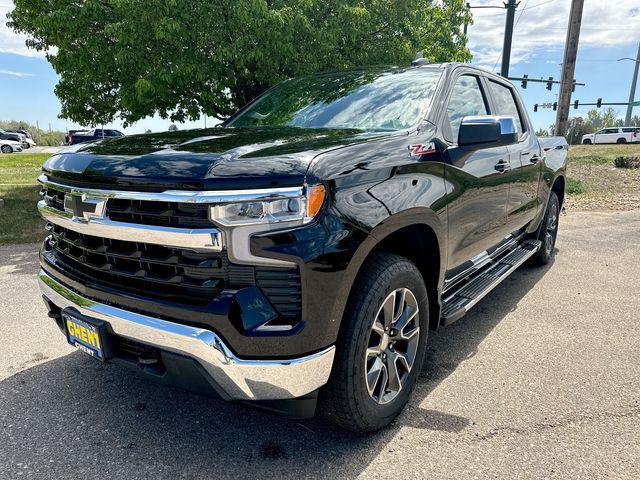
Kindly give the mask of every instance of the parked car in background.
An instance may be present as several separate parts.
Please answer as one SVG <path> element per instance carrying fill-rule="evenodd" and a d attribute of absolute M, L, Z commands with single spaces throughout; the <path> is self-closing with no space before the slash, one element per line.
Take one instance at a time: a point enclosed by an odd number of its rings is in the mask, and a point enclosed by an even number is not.
<path fill-rule="evenodd" d="M 6 130 L 7 133 L 16 133 L 24 136 L 24 139 L 22 143 L 23 148 L 27 149 L 33 146 L 36 146 L 36 142 L 34 141 L 32 136 L 30 132 L 26 130 L 18 129 L 14 130 Z"/>
<path fill-rule="evenodd" d="M 631 143 L 640 142 L 640 127 L 611 127 L 602 129 L 594 133 L 583 135 L 582 140 L 582 144 L 594 144 Z"/>
<path fill-rule="evenodd" d="M 15 153 L 23 151 L 22 143 L 17 141 L 11 140 L 0 139 L 0 153 Z"/>
<path fill-rule="evenodd" d="M 26 135 L 17 132 L 7 131 L 0 129 L 0 140 L 9 140 L 17 142 L 21 145 L 22 148 L 29 148 L 30 146 L 26 139 Z"/>
<path fill-rule="evenodd" d="M 80 143 L 98 140 L 105 138 L 120 137 L 125 136 L 122 132 L 112 129 L 93 129 L 88 131 L 70 130 L 66 138 L 67 144 L 72 145 Z"/>

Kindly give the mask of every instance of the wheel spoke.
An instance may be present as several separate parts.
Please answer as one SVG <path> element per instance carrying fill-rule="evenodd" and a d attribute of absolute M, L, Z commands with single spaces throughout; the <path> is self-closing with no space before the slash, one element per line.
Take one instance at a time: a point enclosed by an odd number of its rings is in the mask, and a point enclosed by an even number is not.
<path fill-rule="evenodd" d="M 367 348 L 366 355 L 368 360 L 373 357 L 377 357 L 380 353 L 380 349 L 379 346 L 375 346 L 377 347 L 371 347 Z"/>
<path fill-rule="evenodd" d="M 367 387 L 370 395 L 374 396 L 376 389 L 376 387 L 380 381 L 383 371 L 387 369 L 384 364 L 380 358 L 377 358 L 367 373 Z"/>
<path fill-rule="evenodd" d="M 396 362 L 397 354 L 393 354 L 387 356 L 386 364 L 388 373 L 388 388 L 395 392 L 399 392 L 402 387 L 400 378 Z"/>
<path fill-rule="evenodd" d="M 397 359 L 396 361 L 401 364 L 402 368 L 408 373 L 411 369 L 407 356 L 403 353 L 399 352 L 395 352 Z"/>
<path fill-rule="evenodd" d="M 382 307 L 382 311 L 384 318 L 384 324 L 383 324 L 385 328 L 391 325 L 393 321 L 395 304 L 396 292 L 388 296 L 384 303 Z"/>
<path fill-rule="evenodd" d="M 397 322 L 404 312 L 405 308 L 405 301 L 406 289 L 401 289 L 403 290 L 396 291 L 394 305 L 394 313 L 393 322 Z"/>
<path fill-rule="evenodd" d="M 376 318 L 372 327 L 372 329 L 375 333 L 381 337 L 382 337 L 385 331 L 384 325 L 381 323 L 379 318 Z"/>

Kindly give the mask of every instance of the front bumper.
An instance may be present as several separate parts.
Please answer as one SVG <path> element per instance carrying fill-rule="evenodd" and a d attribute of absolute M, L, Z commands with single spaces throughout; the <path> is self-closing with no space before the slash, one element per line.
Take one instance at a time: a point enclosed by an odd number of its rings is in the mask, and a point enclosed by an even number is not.
<path fill-rule="evenodd" d="M 236 357 L 218 335 L 209 330 L 176 323 L 122 309 L 98 302 L 77 293 L 56 280 L 43 270 L 39 272 L 39 282 L 42 294 L 59 309 L 71 308 L 84 315 L 108 322 L 115 334 L 166 351 L 183 355 L 199 363 L 228 400 L 250 401 L 295 399 L 315 391 L 327 382 L 331 371 L 335 352 L 334 346 L 308 356 L 283 360 L 249 360 Z"/>

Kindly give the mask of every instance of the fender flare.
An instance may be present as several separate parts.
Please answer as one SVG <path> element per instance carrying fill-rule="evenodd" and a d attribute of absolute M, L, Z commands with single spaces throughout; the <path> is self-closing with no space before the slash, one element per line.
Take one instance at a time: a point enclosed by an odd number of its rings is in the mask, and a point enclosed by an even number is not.
<path fill-rule="evenodd" d="M 345 273 L 342 283 L 336 288 L 336 299 L 331 317 L 339 324 L 336 332 L 340 331 L 342 321 L 349 297 L 358 274 L 369 255 L 385 238 L 403 228 L 418 225 L 429 227 L 435 234 L 438 244 L 441 268 L 439 269 L 438 290 L 439 292 L 444 282 L 445 267 L 447 256 L 446 225 L 434 211 L 428 208 L 417 207 L 405 210 L 387 218 L 375 226 L 370 232 L 354 253 Z"/>

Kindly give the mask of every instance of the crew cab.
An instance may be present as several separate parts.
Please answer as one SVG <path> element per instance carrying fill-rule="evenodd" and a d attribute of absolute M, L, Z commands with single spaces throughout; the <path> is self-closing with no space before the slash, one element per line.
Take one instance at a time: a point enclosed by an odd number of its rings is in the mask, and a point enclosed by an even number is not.
<path fill-rule="evenodd" d="M 553 255 L 565 188 L 566 141 L 558 136 L 538 141 L 519 95 L 509 80 L 465 64 L 425 64 L 408 67 L 378 67 L 292 79 L 275 86 L 216 128 L 130 136 L 74 146 L 51 157 L 42 167 L 40 212 L 47 222 L 47 235 L 40 254 L 39 282 L 46 305 L 69 343 L 96 359 L 127 366 L 146 378 L 297 417 L 313 416 L 317 405 L 326 416 L 353 431 L 372 431 L 388 425 L 405 406 L 424 361 L 429 332 L 455 322 L 524 262 L 549 263 Z"/>
<path fill-rule="evenodd" d="M 586 134 L 582 136 L 582 144 L 596 144 L 629 143 L 640 142 L 640 128 L 636 127 L 613 127 L 602 129 L 590 134 Z"/>
<path fill-rule="evenodd" d="M 97 129 L 87 130 L 89 131 L 70 130 L 66 138 L 66 143 L 73 145 L 78 143 L 94 141 L 106 138 L 125 136 L 124 134 L 118 130 L 108 129 Z"/>

